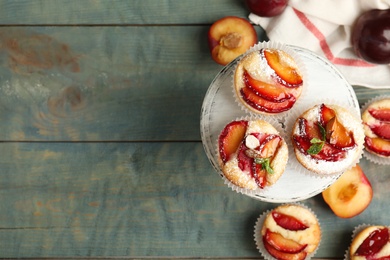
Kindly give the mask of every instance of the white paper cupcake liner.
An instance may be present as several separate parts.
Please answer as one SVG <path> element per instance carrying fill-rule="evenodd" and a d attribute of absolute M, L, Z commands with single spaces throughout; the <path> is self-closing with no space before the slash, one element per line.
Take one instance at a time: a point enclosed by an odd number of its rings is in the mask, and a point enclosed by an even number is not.
<path fill-rule="evenodd" d="M 355 109 L 349 106 L 346 102 L 335 100 L 325 99 L 321 101 L 315 101 L 307 102 L 305 107 L 301 106 L 292 111 L 288 117 L 286 118 L 285 125 L 286 134 L 290 139 L 288 143 L 290 156 L 291 167 L 298 172 L 304 174 L 312 176 L 319 178 L 338 177 L 344 172 L 354 167 L 360 160 L 362 158 L 364 138 L 358 139 L 360 140 L 355 140 L 359 148 L 355 156 L 348 165 L 340 165 L 342 170 L 338 171 L 333 171 L 329 173 L 317 173 L 310 170 L 303 166 L 298 160 L 295 154 L 295 151 L 292 139 L 293 128 L 297 118 L 301 116 L 304 112 L 313 107 L 322 103 L 332 105 L 338 106 L 346 109 L 360 124 L 356 124 L 359 126 L 359 129 L 354 129 L 354 131 L 359 131 L 361 132 L 360 136 L 364 137 L 362 134 L 363 130 L 361 126 L 361 120 L 359 112 Z M 331 164 L 324 163 L 323 167 Z M 335 169 L 339 168 L 338 165 Z"/>
<path fill-rule="evenodd" d="M 369 151 L 366 149 L 364 149 L 364 153 L 363 154 L 365 158 L 374 163 L 381 165 L 390 165 L 390 157 L 384 157 Z M 368 101 L 362 106 L 361 111 L 362 116 L 365 110 L 366 111 L 370 105 L 377 101 L 379 101 L 385 99 L 390 99 L 390 95 L 380 95 Z"/>
<path fill-rule="evenodd" d="M 364 149 L 364 153 L 363 154 L 365 158 L 374 163 L 380 165 L 390 165 L 390 158 L 381 157 L 371 152 L 366 149 Z"/>
<path fill-rule="evenodd" d="M 277 42 L 267 41 L 263 41 L 253 46 L 236 60 L 236 64 L 233 71 L 235 71 L 241 59 L 251 52 L 258 51 L 264 48 L 276 49 L 284 51 L 292 57 L 296 63 L 299 70 L 302 76 L 303 80 L 302 90 L 300 95 L 295 102 L 293 106 L 289 110 L 278 113 L 268 113 L 259 111 L 247 104 L 239 98 L 237 94 L 235 89 L 234 76 L 235 73 L 232 74 L 232 92 L 234 96 L 236 104 L 245 112 L 249 114 L 260 115 L 271 117 L 274 117 L 278 119 L 282 119 L 286 117 L 293 108 L 299 104 L 301 99 L 306 96 L 308 87 L 306 79 L 307 79 L 307 71 L 304 63 L 297 53 L 293 50 L 287 45 Z"/>
<path fill-rule="evenodd" d="M 219 173 L 223 180 L 225 185 L 226 185 L 232 190 L 238 193 L 252 197 L 262 194 L 273 187 L 273 185 L 271 186 L 265 186 L 264 188 L 260 188 L 258 187 L 254 190 L 246 188 L 243 188 L 232 183 L 224 174 L 221 168 L 221 164 L 220 159 L 219 160 Z M 249 115 L 247 116 L 246 116 L 234 119 L 229 122 L 227 122 L 225 126 L 229 123 L 234 121 L 243 120 L 251 121 L 252 120 L 263 120 L 269 123 L 278 131 L 280 135 L 286 142 L 287 143 L 286 137 L 284 131 L 280 122 L 279 122 L 275 119 L 260 115 Z M 215 152 L 218 158 L 219 158 L 219 134 L 217 139 L 216 142 L 216 148 Z M 222 129 L 221 129 L 220 133 L 224 130 Z"/>
<path fill-rule="evenodd" d="M 376 224 L 368 224 L 364 223 L 355 227 L 353 231 L 352 232 L 350 245 L 353 243 L 352 242 L 357 235 L 365 229 L 372 226 L 383 226 L 387 227 L 386 225 Z M 346 250 L 344 256 L 344 260 L 351 260 L 350 253 L 351 245 Z"/>
<path fill-rule="evenodd" d="M 357 234 L 361 232 L 361 231 L 367 227 L 372 226 L 369 224 L 361 224 L 357 226 L 356 226 L 352 232 L 350 245 L 355 237 L 356 237 Z M 345 260 L 349 260 L 351 259 L 350 256 L 350 246 L 346 249 L 344 256 L 344 258 Z"/>
<path fill-rule="evenodd" d="M 271 213 L 273 209 L 272 210 L 268 210 L 262 213 L 258 218 L 255 224 L 254 231 L 254 239 L 256 246 L 256 247 L 263 257 L 267 260 L 276 260 L 273 256 L 269 254 L 264 245 L 263 239 L 262 232 L 263 225 L 267 215 Z M 321 231 L 321 226 L 318 220 L 318 218 L 316 214 L 307 206 L 301 203 L 297 203 L 295 202 L 293 203 L 288 203 L 282 204 L 279 206 L 288 205 L 294 205 L 302 207 L 310 211 L 316 218 Z M 316 248 L 312 253 L 308 254 L 305 260 L 309 260 L 310 259 L 316 254 L 321 243 L 321 238 L 320 240 L 320 241 Z M 321 232 L 321 236 L 322 238 L 322 230 Z"/>

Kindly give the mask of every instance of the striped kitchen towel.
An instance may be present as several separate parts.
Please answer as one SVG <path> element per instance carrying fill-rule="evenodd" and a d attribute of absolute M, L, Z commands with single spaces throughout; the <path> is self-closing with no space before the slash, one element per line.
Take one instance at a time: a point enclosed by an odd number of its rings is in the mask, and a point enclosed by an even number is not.
<path fill-rule="evenodd" d="M 372 88 L 390 88 L 390 65 L 378 65 L 366 62 L 355 55 L 350 40 L 351 33 L 354 22 L 362 12 L 372 9 L 390 9 L 390 0 L 289 0 L 289 4 L 283 13 L 279 16 L 268 18 L 258 16 L 252 13 L 249 15 L 249 19 L 255 24 L 259 25 L 266 31 L 267 35 L 270 40 L 301 47 L 308 49 L 326 58 L 336 66 L 349 82 L 352 85 L 357 85 Z"/>

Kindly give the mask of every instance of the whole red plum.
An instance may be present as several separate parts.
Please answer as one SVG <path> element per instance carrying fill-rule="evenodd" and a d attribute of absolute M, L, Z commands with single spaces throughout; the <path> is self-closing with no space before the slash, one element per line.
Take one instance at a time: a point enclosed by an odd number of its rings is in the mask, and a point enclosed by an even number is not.
<path fill-rule="evenodd" d="M 390 64 L 390 9 L 383 10 L 373 9 L 375 10 L 370 10 L 360 15 L 353 26 L 351 38 L 353 49 L 358 56 L 369 62 L 377 64 Z"/>
<path fill-rule="evenodd" d="M 271 17 L 276 16 L 282 13 L 285 9 L 288 3 L 288 0 L 245 0 L 245 3 L 248 9 L 253 13 L 260 16 L 265 17 Z"/>

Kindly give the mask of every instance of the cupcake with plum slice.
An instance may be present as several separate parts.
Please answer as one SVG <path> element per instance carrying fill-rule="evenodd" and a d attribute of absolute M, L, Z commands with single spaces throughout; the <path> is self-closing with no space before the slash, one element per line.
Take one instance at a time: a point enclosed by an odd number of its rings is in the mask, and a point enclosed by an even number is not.
<path fill-rule="evenodd" d="M 251 113 L 266 115 L 279 115 L 291 109 L 301 95 L 304 83 L 303 70 L 303 64 L 297 61 L 298 57 L 290 49 L 285 46 L 279 45 L 273 46 L 266 44 L 256 46 L 249 51 L 239 60 L 234 73 L 234 91 L 239 103 L 245 109 Z"/>
<path fill-rule="evenodd" d="M 298 204 L 285 204 L 277 207 L 272 210 L 261 215 L 256 222 L 254 236 L 257 247 L 262 254 L 267 259 L 293 259 L 302 260 L 311 258 L 315 253 L 319 246 L 321 239 L 321 232 L 320 225 L 316 216 L 310 209 L 305 206 Z"/>
<path fill-rule="evenodd" d="M 363 128 L 360 119 L 351 114 L 348 110 L 338 105 L 326 104 L 323 103 L 309 108 L 296 119 L 292 129 L 291 137 L 294 151 L 296 158 L 301 165 L 312 173 L 322 176 L 326 176 L 336 174 L 340 174 L 355 165 L 361 157 L 363 148 L 364 136 Z"/>
<path fill-rule="evenodd" d="M 384 164 L 390 164 L 390 97 L 379 97 L 367 103 L 363 109 L 362 115 L 362 119 L 364 127 L 365 139 L 365 148 L 368 153 L 365 153 L 366 157 L 370 159 L 371 161 Z"/>
<path fill-rule="evenodd" d="M 355 228 L 350 247 L 346 253 L 347 259 L 353 260 L 386 259 L 390 259 L 390 231 L 389 227 L 381 225 L 362 225 Z"/>
<path fill-rule="evenodd" d="M 280 132 L 270 123 L 261 119 L 239 119 L 230 122 L 224 127 L 219 136 L 218 141 L 218 151 L 217 151 L 221 169 L 230 186 L 236 191 L 245 192 L 245 190 L 257 191 L 263 189 L 276 183 L 285 170 L 288 158 L 288 148 L 286 143 Z"/>

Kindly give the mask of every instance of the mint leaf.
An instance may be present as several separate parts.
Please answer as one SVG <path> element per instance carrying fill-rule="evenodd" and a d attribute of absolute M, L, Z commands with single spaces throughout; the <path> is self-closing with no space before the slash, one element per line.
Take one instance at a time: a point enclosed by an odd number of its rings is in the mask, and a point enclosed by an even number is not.
<path fill-rule="evenodd" d="M 308 154 L 313 155 L 318 154 L 322 149 L 325 143 L 326 137 L 326 129 L 318 122 L 317 124 L 319 128 L 322 139 L 316 138 L 312 138 L 310 141 L 311 145 L 312 144 L 307 151 Z"/>
<path fill-rule="evenodd" d="M 326 130 L 319 122 L 318 125 L 322 138 L 323 141 L 325 141 L 326 135 Z"/>
<path fill-rule="evenodd" d="M 316 138 L 312 138 L 310 141 L 310 143 L 314 144 L 318 144 L 323 143 L 323 140 Z"/>
<path fill-rule="evenodd" d="M 268 172 L 266 173 L 273 174 L 274 172 L 275 171 L 271 168 L 270 163 L 270 158 L 255 158 L 255 163 L 257 164 L 261 164 L 263 170 L 264 169 Z"/>
<path fill-rule="evenodd" d="M 312 143 L 312 144 L 308 150 L 307 151 L 308 154 L 314 155 L 319 153 L 322 149 L 324 145 L 324 142 L 322 141 L 320 142 Z"/>

